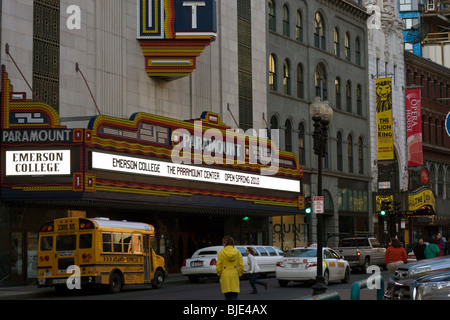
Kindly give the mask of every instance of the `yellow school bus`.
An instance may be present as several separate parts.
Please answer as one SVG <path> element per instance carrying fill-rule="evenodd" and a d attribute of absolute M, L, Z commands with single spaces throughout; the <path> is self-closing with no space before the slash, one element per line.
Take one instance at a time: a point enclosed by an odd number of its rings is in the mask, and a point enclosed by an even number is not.
<path fill-rule="evenodd" d="M 98 218 L 90 219 L 69 217 L 56 219 L 44 224 L 39 233 L 38 268 L 38 287 L 54 287 L 58 289 L 78 289 L 92 287 L 107 287 L 111 293 L 120 292 L 125 284 L 150 284 L 154 288 L 161 288 L 167 274 L 165 269 L 164 258 L 156 254 L 151 245 L 155 235 L 155 228 L 151 225 L 139 222 L 115 221 L 104 218 Z"/>

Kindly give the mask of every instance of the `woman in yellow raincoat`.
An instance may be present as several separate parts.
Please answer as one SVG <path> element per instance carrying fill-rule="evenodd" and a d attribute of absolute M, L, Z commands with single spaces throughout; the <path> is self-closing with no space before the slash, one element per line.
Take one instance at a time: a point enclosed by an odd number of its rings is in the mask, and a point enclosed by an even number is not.
<path fill-rule="evenodd" d="M 220 284 L 221 290 L 224 295 L 226 300 L 237 300 L 238 294 L 240 291 L 239 279 L 242 275 L 244 271 L 244 265 L 242 256 L 239 250 L 234 247 L 234 239 L 228 236 L 225 236 L 222 241 L 224 248 L 218 254 L 218 258 L 216 266 L 216 271 L 220 279 Z"/>

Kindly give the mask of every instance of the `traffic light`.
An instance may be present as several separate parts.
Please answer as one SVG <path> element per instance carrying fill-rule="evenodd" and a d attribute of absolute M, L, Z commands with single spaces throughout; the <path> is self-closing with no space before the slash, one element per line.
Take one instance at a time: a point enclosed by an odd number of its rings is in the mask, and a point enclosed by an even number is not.
<path fill-rule="evenodd" d="M 392 202 L 387 200 L 383 200 L 381 203 L 381 206 L 380 215 L 384 216 L 389 214 L 391 212 L 391 208 L 390 206 Z"/>
<path fill-rule="evenodd" d="M 396 215 L 400 215 L 402 210 L 401 207 L 401 202 L 395 201 L 394 206 L 394 211 Z"/>
<path fill-rule="evenodd" d="M 309 196 L 305 197 L 305 213 L 307 214 L 311 214 L 312 211 L 311 198 L 312 197 Z"/>

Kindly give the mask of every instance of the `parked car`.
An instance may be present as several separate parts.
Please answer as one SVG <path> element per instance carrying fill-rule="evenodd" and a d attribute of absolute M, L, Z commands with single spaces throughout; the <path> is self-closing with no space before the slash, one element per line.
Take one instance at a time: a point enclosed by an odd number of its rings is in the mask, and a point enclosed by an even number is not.
<path fill-rule="evenodd" d="M 397 282 L 403 279 L 429 272 L 442 270 L 441 271 L 449 270 L 450 266 L 450 256 L 443 256 L 434 258 L 421 260 L 414 262 L 407 263 L 398 267 L 393 276 L 393 279 L 389 279 L 386 288 L 384 295 L 384 300 L 392 300 L 392 293 L 395 282 Z"/>
<path fill-rule="evenodd" d="M 439 289 L 426 294 L 422 296 L 419 300 L 450 300 L 450 287 L 444 287 L 446 288 Z"/>
<path fill-rule="evenodd" d="M 359 269 L 366 273 L 369 266 L 372 265 L 376 265 L 382 267 L 385 265 L 384 261 L 386 249 L 382 247 L 376 238 L 364 236 L 355 236 L 357 237 L 344 238 L 339 241 L 339 246 L 335 250 L 348 261 L 352 269 Z"/>
<path fill-rule="evenodd" d="M 198 282 L 200 278 L 217 277 L 216 268 L 218 253 L 220 251 L 225 247 L 222 246 L 210 246 L 198 250 L 193 254 L 191 258 L 184 260 L 181 270 L 182 275 L 188 276 L 190 282 Z M 242 245 L 234 245 L 242 254 L 244 263 L 244 274 L 248 274 L 249 267 L 247 261 L 247 257 L 246 248 L 250 246 L 255 250 L 255 258 L 260 268 L 260 275 L 264 276 L 270 273 L 275 273 L 276 265 L 283 257 L 283 251 L 275 246 L 268 246 L 250 245 L 246 246 Z"/>
<path fill-rule="evenodd" d="M 294 248 L 286 253 L 282 261 L 277 264 L 276 271 L 276 277 L 281 287 L 286 287 L 290 281 L 310 281 L 316 279 L 317 271 L 317 247 L 305 247 L 303 248 Z M 350 280 L 350 268 L 349 263 L 336 253 L 337 252 L 330 248 L 323 248 L 323 273 L 325 285 L 328 285 L 329 281 L 337 280 L 341 280 L 347 284 Z"/>
<path fill-rule="evenodd" d="M 448 270 L 443 270 L 427 272 L 420 274 L 415 275 L 398 281 L 395 281 L 392 292 L 391 300 L 417 300 L 421 299 L 424 295 L 432 293 L 438 290 L 443 288 L 450 287 L 450 268 L 446 269 Z"/>

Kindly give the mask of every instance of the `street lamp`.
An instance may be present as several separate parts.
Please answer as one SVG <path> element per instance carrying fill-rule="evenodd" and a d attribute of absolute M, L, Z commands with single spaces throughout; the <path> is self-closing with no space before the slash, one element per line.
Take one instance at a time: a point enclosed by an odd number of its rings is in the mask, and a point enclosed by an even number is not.
<path fill-rule="evenodd" d="M 310 106 L 310 113 L 314 122 L 314 131 L 313 135 L 314 141 L 314 151 L 318 158 L 317 187 L 317 195 L 322 197 L 322 163 L 323 159 L 326 154 L 326 149 L 328 125 L 332 118 L 333 112 L 327 101 L 322 102 L 320 97 L 315 97 L 313 102 Z M 323 271 L 323 214 L 316 214 L 317 222 L 317 272 L 315 285 L 312 287 L 314 295 L 325 293 L 327 288 L 324 282 Z"/>

